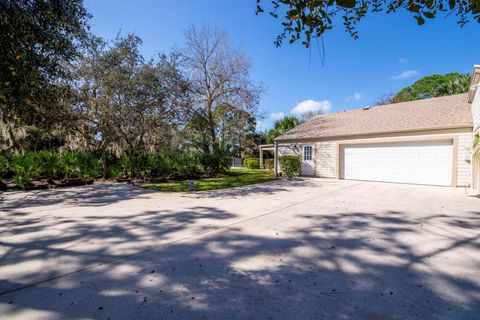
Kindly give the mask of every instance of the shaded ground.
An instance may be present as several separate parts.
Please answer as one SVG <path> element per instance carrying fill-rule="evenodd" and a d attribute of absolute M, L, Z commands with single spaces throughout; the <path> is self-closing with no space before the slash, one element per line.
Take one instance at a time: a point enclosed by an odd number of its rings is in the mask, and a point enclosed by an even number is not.
<path fill-rule="evenodd" d="M 227 174 L 216 177 L 208 178 L 179 181 L 172 181 L 140 185 L 141 187 L 152 190 L 161 191 L 179 192 L 184 191 L 203 191 L 223 189 L 236 187 L 260 183 L 270 181 L 276 179 L 273 170 L 261 170 L 257 169 L 251 170 L 240 168 L 238 169 L 233 169 Z"/>
<path fill-rule="evenodd" d="M 62 319 L 66 318 L 119 319 L 207 319 L 219 318 L 240 319 L 478 319 L 480 311 L 480 199 L 467 197 L 462 189 L 315 179 L 277 181 L 235 189 L 182 194 L 153 192 L 124 185 L 104 184 L 31 193 L 8 193 L 0 205 L 0 315 L 9 319 Z"/>

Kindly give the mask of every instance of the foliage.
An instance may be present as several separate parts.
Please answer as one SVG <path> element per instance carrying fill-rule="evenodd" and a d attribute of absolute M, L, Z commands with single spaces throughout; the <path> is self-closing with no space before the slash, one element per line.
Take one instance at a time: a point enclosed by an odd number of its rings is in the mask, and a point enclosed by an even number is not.
<path fill-rule="evenodd" d="M 463 26 L 472 18 L 480 23 L 480 5 L 479 1 L 462 0 L 440 1 L 408 0 L 322 0 L 315 1 L 309 0 L 272 0 L 272 7 L 266 10 L 277 20 L 281 15 L 283 30 L 274 42 L 278 48 L 286 38 L 291 43 L 301 39 L 303 46 L 309 47 L 312 39 L 322 37 L 327 30 L 333 29 L 334 23 L 342 22 L 346 30 L 354 39 L 358 38 L 357 24 L 370 13 L 381 12 L 383 11 L 387 13 L 407 12 L 416 20 L 419 25 L 423 25 L 427 19 L 432 19 L 441 13 L 445 15 L 455 14 L 458 18 L 458 25 Z M 262 0 L 257 0 L 257 14 L 264 12 Z M 341 20 L 335 18 L 339 15 Z"/>
<path fill-rule="evenodd" d="M 16 184 L 23 189 L 30 185 L 33 178 L 37 177 L 41 174 L 43 165 L 40 161 L 40 157 L 38 153 L 34 152 L 23 154 L 14 155 L 11 160 L 12 166 L 14 169 L 14 174 L 13 178 Z"/>
<path fill-rule="evenodd" d="M 375 106 L 377 106 L 389 104 L 393 103 L 393 98 L 396 94 L 393 92 L 389 93 L 383 94 L 380 96 L 379 96 L 373 104 Z"/>
<path fill-rule="evenodd" d="M 273 143 L 276 138 L 294 128 L 302 123 L 302 120 L 294 116 L 285 116 L 285 117 L 281 119 L 274 122 L 273 129 L 272 129 L 267 133 L 267 137 L 268 143 Z"/>
<path fill-rule="evenodd" d="M 26 34 L 13 32 L 6 35 L 18 47 L 7 45 L 0 50 L 16 49 L 8 57 L 37 69 L 36 62 L 42 62 L 45 69 L 43 75 L 48 81 L 48 91 L 42 82 L 36 80 L 28 83 L 37 93 L 28 92 L 28 102 L 18 94 L 22 100 L 12 102 L 4 97 L 7 93 L 0 91 L 0 153 L 16 155 L 17 171 L 8 160 L 3 176 L 16 174 L 19 182 L 26 184 L 33 178 L 93 178 L 114 176 L 129 177 L 152 177 L 160 179 L 181 179 L 227 172 L 231 164 L 231 155 L 241 156 L 257 147 L 254 142 L 256 109 L 262 88 L 251 80 L 249 62 L 242 51 L 233 47 L 225 33 L 206 27 L 200 30 L 192 28 L 185 33 L 186 41 L 185 49 L 172 51 L 149 60 L 144 59 L 140 52 L 142 40 L 133 34 L 121 36 L 110 42 L 85 32 L 87 16 L 80 0 L 70 2 L 23 0 L 0 4 L 0 25 L 11 27 L 10 23 L 20 23 L 22 18 L 43 21 L 46 29 L 39 39 L 21 39 Z M 32 49 L 28 46 L 37 46 L 38 57 L 45 55 L 42 49 L 50 50 L 47 57 L 56 63 L 50 70 L 45 61 L 27 61 L 20 51 Z M 203 72 L 207 73 L 209 84 L 203 83 Z M 62 12 L 57 21 L 46 21 Z M 35 38 L 34 25 L 27 28 Z M 50 17 L 37 17 L 41 10 Z M 197 58 L 205 62 L 207 66 L 198 65 Z M 50 97 L 40 97 L 38 91 Z M 72 26 L 62 25 L 68 20 Z M 6 114 L 12 110 L 21 110 L 10 114 Z M 48 33 L 53 38 L 44 39 Z M 39 12 L 30 12 L 36 7 Z M 201 55 L 208 52 L 208 58 Z M 48 47 L 41 47 L 48 42 Z"/>
<path fill-rule="evenodd" d="M 186 180 L 173 182 L 173 181 L 141 185 L 141 187 L 152 190 L 173 192 L 196 191 L 201 191 L 223 189 L 237 187 L 270 181 L 275 179 L 275 177 L 271 171 L 265 170 L 258 170 L 236 169 L 229 173 L 217 177 L 205 178 L 194 180 Z M 193 181 L 194 186 L 192 189 L 190 186 Z"/>
<path fill-rule="evenodd" d="M 440 75 L 436 74 L 427 76 L 420 79 L 413 84 L 399 91 L 392 99 L 392 103 L 423 99 L 435 97 L 455 94 L 467 92 L 469 88 L 471 78 L 470 74 L 449 73 L 444 75 Z"/>
<path fill-rule="evenodd" d="M 480 134 L 478 134 L 474 136 L 473 143 L 473 156 L 476 160 L 480 162 Z"/>
<path fill-rule="evenodd" d="M 185 46 L 179 53 L 184 71 L 188 78 L 192 102 L 187 114 L 189 121 L 187 128 L 190 142 L 195 148 L 208 152 L 212 152 L 216 145 L 225 146 L 233 142 L 250 130 L 245 128 L 252 128 L 254 123 L 253 117 L 256 113 L 260 95 L 263 89 L 252 81 L 250 75 L 251 65 L 243 52 L 233 47 L 226 33 L 206 26 L 200 29 L 191 26 L 185 33 Z"/>
<path fill-rule="evenodd" d="M 19 187 L 24 188 L 31 184 L 32 179 L 41 179 L 80 178 L 89 179 L 99 177 L 101 173 L 99 158 L 92 154 L 76 152 L 63 152 L 59 153 L 54 151 L 33 151 L 22 154 L 14 154 L 10 159 L 0 156 L 0 178 L 5 178 L 12 175 L 14 180 Z"/>
<path fill-rule="evenodd" d="M 289 180 L 290 179 L 295 175 L 298 175 L 300 172 L 301 160 L 299 156 L 291 155 L 285 155 L 279 157 L 279 163 L 281 170 L 285 173 Z"/>
<path fill-rule="evenodd" d="M 76 58 L 77 52 L 76 44 L 84 38 L 89 16 L 84 7 L 82 0 L 61 1 L 51 0 L 2 0 L 0 4 L 0 44 L 0 125 L 9 126 L 13 130 L 4 130 L 5 134 L 0 139 L 9 150 L 15 150 L 19 149 L 17 138 L 21 138 L 25 135 L 16 136 L 15 132 L 26 131 L 32 128 L 43 131 L 51 129 L 51 125 L 60 121 L 63 102 L 68 99 L 69 89 L 65 82 L 68 77 L 68 73 L 64 67 L 69 62 Z"/>
<path fill-rule="evenodd" d="M 182 108 L 186 102 L 188 84 L 180 73 L 178 66 L 178 58 L 173 55 L 160 55 L 158 60 L 145 61 L 139 52 L 141 40 L 132 34 L 125 37 L 117 37 L 110 47 L 104 40 L 91 36 L 82 48 L 82 55 L 73 68 L 76 77 L 74 83 L 76 102 L 72 109 L 74 117 L 78 119 L 74 124 L 74 135 L 70 135 L 69 144 L 73 149 L 98 152 L 102 157 L 103 175 L 108 177 L 108 154 L 120 155 L 125 154 L 131 155 L 159 151 L 166 148 L 173 148 L 172 133 L 177 131 L 181 116 Z"/>
<path fill-rule="evenodd" d="M 202 153 L 200 157 L 200 162 L 205 172 L 210 173 L 226 172 L 230 167 L 232 163 L 232 158 L 228 156 L 225 156 L 218 152 L 212 153 L 214 154 L 208 153 Z"/>
<path fill-rule="evenodd" d="M 231 164 L 231 158 L 218 154 L 174 151 L 172 152 L 155 153 L 135 156 L 129 156 L 125 155 L 119 158 L 116 164 L 112 166 L 113 170 L 112 175 L 119 177 L 132 177 L 151 178 L 163 180 L 172 179 L 177 180 L 197 177 L 201 175 L 210 175 L 227 171 Z"/>
<path fill-rule="evenodd" d="M 3 155 L 0 155 L 0 179 L 6 177 L 8 177 L 12 172 L 13 168 L 11 168 L 9 159 Z"/>
<path fill-rule="evenodd" d="M 274 169 L 274 159 L 265 159 L 264 162 L 265 169 L 272 170 Z"/>
<path fill-rule="evenodd" d="M 244 166 L 249 169 L 259 169 L 260 163 L 260 162 L 259 158 L 246 158 L 244 161 Z"/>

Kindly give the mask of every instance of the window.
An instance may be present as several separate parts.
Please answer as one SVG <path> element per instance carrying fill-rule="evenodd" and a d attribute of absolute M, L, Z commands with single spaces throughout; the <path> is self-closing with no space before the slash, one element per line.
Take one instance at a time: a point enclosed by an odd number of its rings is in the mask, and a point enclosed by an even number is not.
<path fill-rule="evenodd" d="M 304 146 L 303 151 L 304 151 L 303 154 L 303 159 L 306 161 L 311 161 L 312 159 L 312 146 Z"/>

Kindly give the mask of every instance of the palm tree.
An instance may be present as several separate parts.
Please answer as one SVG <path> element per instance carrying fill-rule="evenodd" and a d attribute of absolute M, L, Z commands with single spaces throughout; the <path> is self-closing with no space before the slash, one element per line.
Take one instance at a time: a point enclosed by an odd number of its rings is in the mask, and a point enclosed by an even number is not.
<path fill-rule="evenodd" d="M 467 92 L 469 89 L 471 81 L 471 76 L 468 72 L 464 74 L 458 74 L 452 75 L 450 79 L 440 85 L 436 90 L 434 96 L 442 96 L 463 93 Z"/>
<path fill-rule="evenodd" d="M 285 116 L 285 117 L 281 119 L 274 122 L 274 128 L 267 132 L 267 139 L 269 143 L 273 143 L 274 139 L 292 129 L 302 123 L 302 120 L 294 116 Z"/>

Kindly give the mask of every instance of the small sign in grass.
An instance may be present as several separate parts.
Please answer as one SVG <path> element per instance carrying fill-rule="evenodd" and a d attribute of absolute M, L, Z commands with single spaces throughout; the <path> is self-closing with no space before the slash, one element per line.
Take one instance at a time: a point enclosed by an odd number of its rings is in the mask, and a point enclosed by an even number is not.
<path fill-rule="evenodd" d="M 177 181 L 171 181 L 158 183 L 144 184 L 139 186 L 146 189 L 160 191 L 178 192 L 193 191 L 202 191 L 224 189 L 270 181 L 275 179 L 273 171 L 256 169 L 251 170 L 243 169 L 236 169 L 231 171 L 227 174 L 216 177 L 193 180 Z"/>

